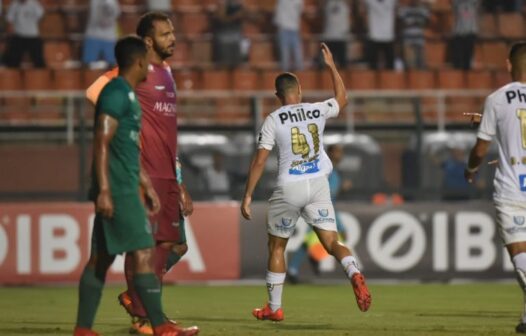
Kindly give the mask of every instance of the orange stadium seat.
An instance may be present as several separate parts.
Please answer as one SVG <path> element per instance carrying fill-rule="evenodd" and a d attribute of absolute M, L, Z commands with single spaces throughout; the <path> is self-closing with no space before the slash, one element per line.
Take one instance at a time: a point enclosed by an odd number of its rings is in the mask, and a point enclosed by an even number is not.
<path fill-rule="evenodd" d="M 200 89 L 199 73 L 197 71 L 187 70 L 175 70 L 174 73 L 174 77 L 178 90 L 195 90 Z"/>
<path fill-rule="evenodd" d="M 209 28 L 209 23 L 210 19 L 206 13 L 198 12 L 193 13 L 192 11 L 187 13 L 181 13 L 180 20 L 180 27 L 181 31 L 184 35 L 191 36 L 201 35 L 208 32 Z"/>
<path fill-rule="evenodd" d="M 483 71 L 471 71 L 467 72 L 467 88 L 472 89 L 490 89 L 494 88 L 493 77 L 490 71 L 485 70 Z"/>
<path fill-rule="evenodd" d="M 302 90 L 318 90 L 321 88 L 320 75 L 319 71 L 313 70 L 304 70 L 300 71 L 296 71 L 295 73 L 300 81 Z"/>
<path fill-rule="evenodd" d="M 444 66 L 446 62 L 446 43 L 442 41 L 428 41 L 425 45 L 425 49 L 426 61 L 427 65 L 432 68 L 439 68 Z"/>
<path fill-rule="evenodd" d="M 483 42 L 481 45 L 481 51 L 482 57 L 481 62 L 483 63 L 483 67 L 488 68 L 505 68 L 506 62 L 508 55 L 508 48 L 505 42 L 495 41 L 491 42 Z"/>
<path fill-rule="evenodd" d="M 244 36 L 249 37 L 259 36 L 263 34 L 263 30 L 262 25 L 258 22 L 254 20 L 250 20 L 252 21 L 244 21 L 242 27 Z"/>
<path fill-rule="evenodd" d="M 451 70 L 438 70 L 437 77 L 438 87 L 442 89 L 466 89 L 466 76 L 465 72 L 457 70 Z"/>
<path fill-rule="evenodd" d="M 57 68 L 62 67 L 65 61 L 71 59 L 72 53 L 71 46 L 69 42 L 63 41 L 48 41 L 44 43 L 44 55 L 45 61 L 48 67 Z"/>
<path fill-rule="evenodd" d="M 92 69 L 84 69 L 83 72 L 82 89 L 86 89 L 99 77 L 106 72 L 104 71 L 106 70 Z"/>
<path fill-rule="evenodd" d="M 432 71 L 422 71 L 412 70 L 407 73 L 408 88 L 415 90 L 434 89 L 436 86 L 435 77 L 435 73 Z"/>
<path fill-rule="evenodd" d="M 187 11 L 198 11 L 201 9 L 201 5 L 198 1 L 192 0 L 172 0 L 172 9 L 178 11 L 182 11 L 180 10 Z"/>
<path fill-rule="evenodd" d="M 23 83 L 22 74 L 20 70 L 18 69 L 0 68 L 0 91 L 9 90 L 23 90 Z"/>
<path fill-rule="evenodd" d="M 248 90 L 256 90 L 260 89 L 260 85 L 261 83 L 258 72 L 253 70 L 243 69 L 237 69 L 232 71 L 232 78 L 233 90 L 243 91 Z"/>
<path fill-rule="evenodd" d="M 50 69 L 28 69 L 23 70 L 23 74 L 24 90 L 52 90 L 54 89 L 52 80 L 51 71 Z"/>
<path fill-rule="evenodd" d="M 83 74 L 82 70 L 78 69 L 70 69 L 66 70 L 62 69 L 63 70 L 55 70 L 53 73 L 54 84 L 54 88 L 58 90 L 80 90 L 85 89 L 84 84 L 82 78 Z"/>
<path fill-rule="evenodd" d="M 121 15 L 118 20 L 119 26 L 120 31 L 121 35 L 133 34 L 136 32 L 136 28 L 138 21 L 139 23 L 140 15 L 136 13 L 126 12 Z"/>
<path fill-rule="evenodd" d="M 524 38 L 525 31 L 524 26 L 524 20 L 521 13 L 500 13 L 498 17 L 498 26 L 500 35 L 505 38 L 510 39 L 517 39 Z"/>
<path fill-rule="evenodd" d="M 486 13 L 481 15 L 479 22 L 480 28 L 480 37 L 485 38 L 493 38 L 500 34 L 499 33 L 497 25 L 497 20 L 496 16 L 492 13 Z"/>
<path fill-rule="evenodd" d="M 277 64 L 274 55 L 274 44 L 270 41 L 266 40 L 264 41 L 252 41 L 249 54 L 249 61 L 251 65 L 261 67 L 267 67 Z"/>
<path fill-rule="evenodd" d="M 207 40 L 195 40 L 192 42 L 191 53 L 191 59 L 194 64 L 201 65 L 210 65 L 212 62 L 212 44 L 211 40 L 205 39 Z"/>
<path fill-rule="evenodd" d="M 203 70 L 201 74 L 202 82 L 202 89 L 207 90 L 230 90 L 232 86 L 231 75 L 229 71 L 223 70 Z"/>
<path fill-rule="evenodd" d="M 373 90 L 377 88 L 377 79 L 376 72 L 371 70 L 348 70 L 347 75 L 348 84 L 345 86 L 354 90 Z"/>
<path fill-rule="evenodd" d="M 405 73 L 398 71 L 380 71 L 378 75 L 378 79 L 379 89 L 402 90 L 406 89 L 407 86 Z"/>
<path fill-rule="evenodd" d="M 494 86 L 495 88 L 499 88 L 511 82 L 512 80 L 510 75 L 507 71 L 501 70 L 494 72 Z"/>
<path fill-rule="evenodd" d="M 282 72 L 278 70 L 262 70 L 261 73 L 261 83 L 262 81 L 261 88 L 263 90 L 269 90 L 275 92 L 275 80 L 277 76 Z"/>
<path fill-rule="evenodd" d="M 331 91 L 333 90 L 333 86 L 332 77 L 328 70 L 322 70 L 320 73 L 320 79 L 321 89 L 325 90 L 329 90 Z M 344 83 L 348 83 L 347 78 L 347 73 L 345 72 L 340 72 L 340 76 L 341 76 Z"/>
<path fill-rule="evenodd" d="M 65 28 L 68 34 L 75 33 L 79 34 L 84 33 L 86 26 L 87 16 L 85 12 L 79 11 L 72 11 L 70 12 L 65 12 L 64 15 L 65 24 Z"/>
<path fill-rule="evenodd" d="M 63 15 L 59 12 L 47 12 L 44 16 L 40 22 L 40 29 L 41 35 L 44 39 L 47 38 L 61 38 L 65 37 L 66 32 L 65 25 L 65 20 Z"/>
<path fill-rule="evenodd" d="M 176 41 L 176 43 L 174 53 L 168 60 L 170 63 L 176 66 L 183 66 L 188 65 L 191 63 L 190 58 L 190 46 L 188 41 L 180 39 Z"/>

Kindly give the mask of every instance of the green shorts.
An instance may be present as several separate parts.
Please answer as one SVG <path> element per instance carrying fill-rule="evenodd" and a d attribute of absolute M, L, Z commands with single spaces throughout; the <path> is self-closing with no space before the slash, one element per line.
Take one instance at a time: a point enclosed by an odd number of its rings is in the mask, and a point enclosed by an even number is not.
<path fill-rule="evenodd" d="M 96 215 L 95 220 L 92 238 L 92 251 L 98 251 L 104 247 L 109 255 L 113 255 L 154 247 L 155 245 L 151 230 L 144 207 L 137 193 L 128 195 L 120 195 L 112 198 L 114 209 L 113 218 L 105 218 L 98 214 Z"/>

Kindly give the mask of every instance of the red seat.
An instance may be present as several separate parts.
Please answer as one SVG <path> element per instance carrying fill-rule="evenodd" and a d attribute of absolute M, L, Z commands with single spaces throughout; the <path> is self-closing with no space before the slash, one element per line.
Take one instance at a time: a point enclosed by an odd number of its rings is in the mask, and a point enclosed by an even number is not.
<path fill-rule="evenodd" d="M 65 37 L 66 32 L 65 25 L 65 20 L 63 15 L 59 12 L 48 12 L 43 17 L 40 22 L 40 30 L 42 38 L 61 38 Z"/>
<path fill-rule="evenodd" d="M 51 70 L 47 69 L 28 69 L 23 71 L 23 75 L 24 89 L 27 90 L 54 90 L 53 84 Z"/>
<path fill-rule="evenodd" d="M 426 62 L 428 66 L 434 68 L 438 67 L 439 68 L 444 66 L 446 62 L 446 43 L 442 41 L 434 42 L 429 41 L 425 44 L 425 48 Z"/>
<path fill-rule="evenodd" d="M 467 87 L 470 89 L 494 89 L 493 77 L 490 71 L 485 71 L 471 71 L 467 73 Z"/>
<path fill-rule="evenodd" d="M 506 64 L 506 60 L 508 57 L 508 48 L 505 42 L 493 41 L 495 42 L 483 42 L 481 46 L 482 50 L 481 49 L 482 55 L 482 60 L 481 60 L 485 67 L 496 68 L 504 68 Z"/>
<path fill-rule="evenodd" d="M 72 51 L 69 42 L 63 41 L 49 41 L 44 43 L 44 55 L 45 61 L 48 67 L 57 68 L 62 68 L 65 61 L 70 60 L 72 55 Z"/>
<path fill-rule="evenodd" d="M 378 75 L 378 79 L 379 89 L 401 90 L 405 90 L 407 86 L 405 73 L 398 71 L 380 71 Z"/>
<path fill-rule="evenodd" d="M 346 86 L 351 89 L 358 90 L 373 90 L 377 88 L 377 81 L 376 72 L 369 70 L 349 70 L 347 74 L 347 80 L 349 81 Z"/>
<path fill-rule="evenodd" d="M 250 48 L 249 57 L 249 61 L 251 65 L 258 66 L 263 66 L 261 67 L 269 66 L 275 64 L 274 49 L 273 43 L 270 41 L 253 41 Z"/>
<path fill-rule="evenodd" d="M 299 80 L 302 90 L 318 90 L 321 88 L 320 75 L 318 71 L 314 70 L 301 70 L 303 71 L 298 71 L 295 73 Z"/>
<path fill-rule="evenodd" d="M 195 90 L 200 89 L 200 80 L 198 71 L 186 70 L 179 70 L 174 72 L 174 78 L 177 86 L 177 90 Z"/>
<path fill-rule="evenodd" d="M 55 70 L 53 74 L 54 81 L 54 89 L 61 90 L 80 90 L 85 89 L 82 76 L 83 76 L 82 70 L 78 69 L 70 69 L 66 70 Z"/>
<path fill-rule="evenodd" d="M 436 87 L 435 76 L 434 71 L 420 71 L 414 70 L 408 72 L 407 78 L 408 82 L 408 88 L 415 90 L 433 89 Z"/>
<path fill-rule="evenodd" d="M 261 83 L 259 77 L 259 73 L 253 70 L 244 70 L 237 69 L 232 72 L 233 90 L 245 91 L 246 90 L 258 90 Z"/>
<path fill-rule="evenodd" d="M 466 85 L 466 75 L 463 71 L 455 70 L 438 70 L 437 75 L 438 87 L 442 89 L 465 89 Z"/>
<path fill-rule="evenodd" d="M 499 33 L 502 37 L 510 39 L 517 39 L 524 38 L 525 31 L 524 26 L 524 20 L 521 13 L 500 13 L 498 19 L 498 27 Z"/>
<path fill-rule="evenodd" d="M 205 90 L 229 90 L 232 88 L 231 73 L 225 70 L 203 70 L 202 73 L 202 88 Z"/>
<path fill-rule="evenodd" d="M 191 36 L 201 35 L 208 32 L 210 19 L 206 13 L 198 12 L 193 13 L 192 11 L 187 13 L 182 13 L 179 19 L 181 24 L 180 28 L 182 33 L 186 35 Z"/>
<path fill-rule="evenodd" d="M 18 69 L 0 68 L 0 91 L 9 90 L 23 90 L 23 80 L 21 71 Z"/>
<path fill-rule="evenodd" d="M 334 88 L 331 74 L 327 71 L 321 71 L 320 76 L 321 89 L 326 90 L 331 90 L 331 92 Z M 347 73 L 345 72 L 340 72 L 340 76 L 341 76 L 344 83 L 348 83 L 347 78 Z"/>
<path fill-rule="evenodd" d="M 273 92 L 275 92 L 275 80 L 277 76 L 281 73 L 281 71 L 275 70 L 262 70 L 261 73 L 261 81 L 262 83 L 260 87 L 263 90 L 269 90 Z"/>

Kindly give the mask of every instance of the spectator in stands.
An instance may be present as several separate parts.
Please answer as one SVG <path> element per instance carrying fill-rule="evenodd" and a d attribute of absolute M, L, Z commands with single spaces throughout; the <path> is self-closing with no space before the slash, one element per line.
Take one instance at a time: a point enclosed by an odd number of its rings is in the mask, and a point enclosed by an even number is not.
<path fill-rule="evenodd" d="M 429 21 L 430 12 L 428 6 L 422 3 L 422 0 L 410 0 L 409 5 L 400 7 L 398 11 L 398 15 L 402 36 L 402 50 L 405 68 L 414 69 L 425 69 L 425 41 L 424 30 Z"/>
<path fill-rule="evenodd" d="M 464 70 L 469 70 L 471 67 L 472 58 L 474 53 L 474 49 L 478 31 L 478 21 L 480 6 L 480 0 L 451 0 L 454 19 L 453 36 L 450 48 L 450 54 L 452 63 L 454 68 Z"/>
<path fill-rule="evenodd" d="M 242 45 L 243 38 L 242 31 L 242 23 L 245 13 L 241 0 L 222 0 L 219 4 L 214 20 L 213 29 L 214 34 L 213 43 L 213 59 L 215 63 L 223 67 L 234 68 L 243 62 Z"/>
<path fill-rule="evenodd" d="M 381 68 L 381 63 L 380 56 L 383 55 L 384 61 L 384 67 L 388 69 L 394 69 L 395 57 L 395 23 L 397 0 L 364 0 L 365 8 L 367 17 L 368 31 L 367 60 L 371 69 L 377 69 Z"/>
<path fill-rule="evenodd" d="M 148 11 L 157 11 L 169 14 L 171 13 L 172 9 L 171 1 L 169 0 L 147 0 L 147 5 Z"/>
<path fill-rule="evenodd" d="M 7 22 L 12 25 L 13 33 L 8 42 L 4 59 L 5 65 L 9 67 L 19 67 L 25 53 L 29 53 L 31 59 L 35 67 L 45 67 L 45 63 L 43 55 L 43 42 L 40 36 L 39 29 L 39 22 L 44 14 L 44 10 L 38 0 L 14 0 L 9 7 L 7 13 Z"/>
<path fill-rule="evenodd" d="M 114 47 L 118 37 L 117 26 L 117 20 L 120 15 L 120 8 L 118 0 L 90 0 L 90 9 L 87 28 L 86 30 L 83 49 L 83 55 L 82 59 L 84 64 L 93 66 L 100 58 L 111 66 L 115 66 Z"/>
<path fill-rule="evenodd" d="M 303 0 L 278 0 L 275 9 L 274 22 L 278 30 L 278 41 L 281 71 L 303 70 L 303 46 L 300 33 L 301 17 L 304 5 Z M 292 53 L 294 61 L 293 67 L 290 62 L 291 54 Z"/>
<path fill-rule="evenodd" d="M 449 148 L 448 157 L 442 162 L 441 166 L 443 173 L 443 200 L 460 200 L 469 198 L 469 185 L 464 177 L 464 173 L 466 158 L 466 156 L 463 148 L 453 146 Z"/>
<path fill-rule="evenodd" d="M 347 42 L 349 38 L 350 30 L 350 8 L 348 0 L 324 0 L 324 22 L 323 39 L 331 51 L 332 51 L 335 62 L 341 67 L 345 67 L 347 64 Z"/>
<path fill-rule="evenodd" d="M 208 188 L 209 195 L 212 199 L 219 200 L 228 200 L 231 198 L 230 193 L 230 178 L 228 173 L 224 166 L 224 155 L 219 151 L 215 151 L 212 156 L 212 165 L 205 168 L 204 173 L 206 184 Z"/>

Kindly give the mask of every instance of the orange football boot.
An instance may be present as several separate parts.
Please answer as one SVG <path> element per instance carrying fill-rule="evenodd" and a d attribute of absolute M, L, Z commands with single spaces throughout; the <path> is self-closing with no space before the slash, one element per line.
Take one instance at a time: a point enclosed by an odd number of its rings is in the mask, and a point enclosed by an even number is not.
<path fill-rule="evenodd" d="M 199 329 L 196 325 L 188 328 L 181 328 L 169 322 L 166 322 L 161 325 L 154 328 L 154 335 L 159 336 L 191 336 L 199 334 Z"/>
<path fill-rule="evenodd" d="M 284 314 L 282 308 L 280 308 L 274 312 L 272 310 L 269 305 L 270 304 L 266 304 L 263 308 L 257 308 L 252 311 L 252 315 L 258 319 L 259 320 L 261 320 L 282 321 L 284 318 Z"/>
<path fill-rule="evenodd" d="M 356 273 L 351 277 L 351 282 L 356 299 L 357 304 L 360 310 L 364 312 L 368 310 L 371 304 L 371 296 L 368 289 L 366 285 L 364 276 L 360 273 Z"/>

